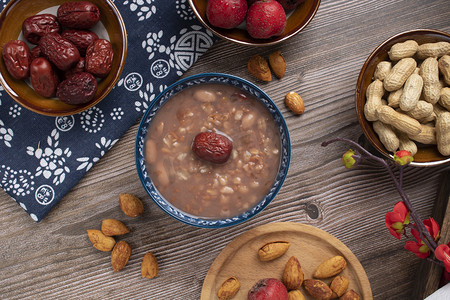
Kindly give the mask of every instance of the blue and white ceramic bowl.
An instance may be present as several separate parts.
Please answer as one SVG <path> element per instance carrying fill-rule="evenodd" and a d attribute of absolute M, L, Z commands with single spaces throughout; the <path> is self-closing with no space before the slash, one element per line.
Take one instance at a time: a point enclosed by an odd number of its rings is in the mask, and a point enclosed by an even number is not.
<path fill-rule="evenodd" d="M 135 151 L 137 171 L 144 188 L 153 201 L 165 212 L 174 218 L 189 225 L 206 228 L 216 228 L 225 227 L 241 223 L 251 218 L 264 209 L 274 198 L 281 187 L 287 175 L 290 161 L 290 155 L 291 149 L 288 129 L 284 119 L 281 113 L 269 96 L 253 83 L 232 75 L 215 73 L 204 73 L 185 78 L 171 85 L 155 98 L 145 113 L 140 123 L 136 139 Z M 149 176 L 144 156 L 144 152 L 145 139 L 150 124 L 161 107 L 176 94 L 187 88 L 204 83 L 217 83 L 229 85 L 236 87 L 256 97 L 267 109 L 271 113 L 278 128 L 279 132 L 281 148 L 281 155 L 278 173 L 272 186 L 264 198 L 259 201 L 256 205 L 240 215 L 233 217 L 221 219 L 214 219 L 196 216 L 186 213 L 174 206 L 163 197 L 154 185 L 151 178 Z"/>

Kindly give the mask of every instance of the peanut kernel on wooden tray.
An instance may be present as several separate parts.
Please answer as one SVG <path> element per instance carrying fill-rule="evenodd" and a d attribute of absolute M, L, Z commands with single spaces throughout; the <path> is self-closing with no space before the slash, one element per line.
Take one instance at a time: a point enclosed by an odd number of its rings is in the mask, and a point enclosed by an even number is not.
<path fill-rule="evenodd" d="M 450 42 L 436 42 L 426 43 L 419 45 L 415 40 L 408 40 L 404 42 L 394 44 L 388 52 L 388 60 L 379 62 L 373 75 L 373 80 L 366 89 L 366 101 L 364 107 L 364 114 L 367 121 L 372 122 L 374 130 L 388 152 L 394 153 L 398 150 L 409 150 L 414 156 L 422 144 L 429 145 L 436 145 L 440 154 L 444 156 L 450 156 L 450 127 L 441 125 L 447 123 L 446 119 L 450 118 L 450 58 L 448 54 L 450 50 Z M 392 68 L 388 70 L 390 64 Z M 387 104 L 383 99 L 387 99 Z"/>

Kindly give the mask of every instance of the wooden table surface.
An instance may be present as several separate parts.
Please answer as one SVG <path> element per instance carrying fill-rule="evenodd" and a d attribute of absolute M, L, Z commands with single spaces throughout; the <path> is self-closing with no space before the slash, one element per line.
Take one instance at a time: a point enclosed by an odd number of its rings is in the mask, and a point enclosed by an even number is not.
<path fill-rule="evenodd" d="M 350 0 L 323 0 L 314 19 L 301 33 L 284 43 L 266 48 L 254 48 L 223 41 L 217 42 L 184 76 L 205 72 L 224 72 L 242 77 L 258 84 L 272 97 L 285 117 L 290 133 L 292 148 L 292 157 L 288 175 L 283 186 L 272 203 L 254 218 L 240 225 L 222 229 L 202 229 L 182 224 L 165 214 L 154 204 L 141 186 L 135 167 L 134 146 L 137 124 L 130 128 L 120 140 L 40 223 L 36 224 L 6 193 L 0 190 L 0 299 L 199 299 L 203 281 L 212 262 L 225 246 L 236 237 L 252 228 L 272 222 L 289 221 L 312 225 L 331 233 L 351 249 L 363 266 L 370 281 L 374 299 L 414 299 L 413 290 L 421 261 L 413 254 L 403 249 L 405 240 L 399 241 L 390 235 L 384 224 L 384 216 L 400 198 L 385 170 L 369 167 L 346 170 L 341 163 L 341 156 L 350 146 L 342 144 L 334 144 L 326 148 L 319 146 L 324 141 L 338 136 L 356 140 L 362 135 L 355 111 L 355 87 L 360 68 L 372 50 L 390 36 L 410 29 L 429 28 L 450 32 L 450 4 L 448 0 L 425 1 L 419 0 L 384 0 L 372 1 Z M 104 218 L 122 219 L 133 231 L 122 238 L 130 243 L 133 253 L 127 266 L 121 272 L 113 273 L 110 264 L 110 256 L 93 248 L 85 229 L 98 228 Z M 441 173 L 450 169 L 448 165 L 429 168 L 407 168 L 404 186 L 420 216 L 424 219 L 430 217 L 440 185 L 449 183 L 440 181 Z M 258 82 L 247 72 L 247 61 L 252 54 L 266 55 L 280 49 L 288 63 L 285 78 L 267 83 Z M 145 213 L 137 218 L 126 217 L 119 208 L 118 195 L 125 192 L 135 194 L 145 202 Z M 141 278 L 140 265 L 143 254 L 148 251 L 154 252 L 159 262 L 160 272 L 158 277 L 150 280 Z M 283 104 L 284 95 L 291 91 L 298 92 L 305 101 L 306 111 L 303 116 L 294 116 Z M 318 216 L 310 209 L 319 208 Z"/>

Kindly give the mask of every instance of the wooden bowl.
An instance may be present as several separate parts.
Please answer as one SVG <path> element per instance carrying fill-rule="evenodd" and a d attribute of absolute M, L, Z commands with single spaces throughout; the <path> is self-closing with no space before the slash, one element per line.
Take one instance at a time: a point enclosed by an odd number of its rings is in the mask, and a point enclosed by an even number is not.
<path fill-rule="evenodd" d="M 280 36 L 274 37 L 267 39 L 255 39 L 250 36 L 242 25 L 237 28 L 229 29 L 225 29 L 212 26 L 207 19 L 206 12 L 207 0 L 188 0 L 191 7 L 195 14 L 202 24 L 220 38 L 240 44 L 255 46 L 267 46 L 276 44 L 291 38 L 305 28 L 311 21 L 315 15 L 320 5 L 320 0 L 306 0 L 295 9 L 287 12 L 287 21 L 286 28 Z"/>
<path fill-rule="evenodd" d="M 123 69 L 127 52 L 127 36 L 124 22 L 117 8 L 114 4 L 112 0 L 89 0 L 93 3 L 98 6 L 101 15 L 100 22 L 94 26 L 91 30 L 97 33 L 100 38 L 104 38 L 110 41 L 113 47 L 114 55 L 112 69 L 107 77 L 101 79 L 98 83 L 98 89 L 94 99 L 86 104 L 76 105 L 67 104 L 55 98 L 45 98 L 37 94 L 31 87 L 29 80 L 18 80 L 12 77 L 8 72 L 2 58 L 0 61 L 0 82 L 8 94 L 17 102 L 21 105 L 30 110 L 43 115 L 54 116 L 62 116 L 75 114 L 83 111 L 99 103 L 112 89 L 116 83 Z M 0 45 L 2 48 L 8 41 L 19 39 L 24 40 L 21 32 L 23 20 L 33 15 L 41 13 L 49 13 L 56 14 L 57 7 L 68 0 L 49 0 L 45 1 L 23 0 L 11 0 L 0 14 Z"/>
<path fill-rule="evenodd" d="M 378 63 L 384 60 L 389 60 L 388 53 L 389 49 L 396 43 L 412 39 L 418 42 L 419 45 L 425 43 L 432 42 L 445 41 L 450 42 L 450 34 L 442 31 L 427 29 L 417 29 L 400 33 L 391 37 L 379 45 L 369 56 L 365 62 L 361 70 L 357 81 L 356 92 L 356 108 L 359 122 L 367 139 L 372 145 L 376 149 L 382 154 L 389 158 L 393 158 L 393 154 L 386 150 L 384 146 L 373 129 L 372 123 L 366 120 L 364 113 L 364 107 L 366 100 L 366 91 L 367 87 L 372 81 L 375 69 Z M 450 157 L 441 155 L 438 151 L 435 145 L 420 145 L 418 151 L 414 157 L 414 162 L 410 165 L 421 166 L 430 166 L 442 164 L 450 162 Z"/>

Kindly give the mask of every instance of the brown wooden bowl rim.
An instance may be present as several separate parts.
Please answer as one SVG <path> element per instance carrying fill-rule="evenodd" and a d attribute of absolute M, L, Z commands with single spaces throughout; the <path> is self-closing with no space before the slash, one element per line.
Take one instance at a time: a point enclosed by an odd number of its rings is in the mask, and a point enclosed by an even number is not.
<path fill-rule="evenodd" d="M 188 0 L 190 6 L 197 18 L 202 24 L 205 27 L 209 30 L 214 34 L 220 38 L 226 40 L 242 45 L 262 47 L 274 45 L 280 43 L 289 39 L 296 35 L 306 27 L 312 20 L 315 16 L 322 0 L 313 0 L 313 5 L 308 14 L 308 17 L 305 19 L 297 26 L 292 31 L 280 36 L 267 39 L 255 39 L 250 37 L 251 42 L 231 37 L 225 33 L 236 29 L 226 29 L 220 28 L 218 29 L 210 25 L 203 17 L 199 12 L 195 4 L 195 0 Z M 300 5 L 299 7 L 295 9 L 301 9 Z M 224 33 L 219 32 L 223 31 Z"/>
<path fill-rule="evenodd" d="M 402 42 L 412 37 L 410 36 L 425 35 L 432 34 L 438 36 L 443 36 L 450 39 L 450 34 L 439 30 L 431 29 L 415 29 L 401 32 L 388 38 L 373 50 L 365 61 L 358 77 L 355 91 L 356 109 L 359 123 L 365 136 L 372 146 L 384 156 L 393 160 L 393 154 L 390 154 L 384 147 L 372 128 L 369 121 L 367 121 L 364 115 L 365 93 L 362 89 L 363 84 L 363 80 L 367 75 L 367 69 L 374 59 L 379 55 L 381 51 L 386 51 L 387 54 L 388 47 L 397 42 Z M 411 162 L 412 166 L 426 167 L 444 164 L 450 162 L 450 157 L 445 157 L 443 156 L 435 160 L 429 161 Z"/>
<path fill-rule="evenodd" d="M 68 108 L 59 110 L 43 108 L 30 104 L 27 100 L 20 97 L 8 83 L 3 74 L 0 71 L 0 83 L 10 97 L 19 104 L 29 110 L 42 115 L 55 117 L 73 115 L 86 110 L 96 105 L 107 96 L 114 87 L 120 77 L 124 67 L 127 55 L 128 41 L 127 33 L 125 23 L 119 11 L 112 0 L 104 0 L 113 13 L 116 17 L 120 28 L 121 28 L 120 33 L 122 41 L 121 54 L 119 58 L 119 63 L 118 68 L 110 82 L 96 99 L 84 105 L 73 105 L 73 109 Z M 11 0 L 5 7 L 0 14 L 0 27 L 4 22 L 11 9 L 21 0 Z"/>

